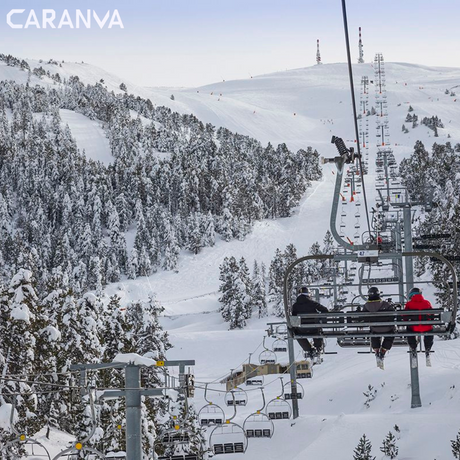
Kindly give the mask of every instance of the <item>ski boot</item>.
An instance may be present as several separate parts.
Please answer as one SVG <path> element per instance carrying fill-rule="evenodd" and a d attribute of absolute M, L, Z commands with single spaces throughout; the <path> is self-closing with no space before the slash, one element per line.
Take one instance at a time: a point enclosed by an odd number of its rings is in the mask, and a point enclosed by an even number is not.
<path fill-rule="evenodd" d="M 411 360 L 411 367 L 415 369 L 416 368 L 418 367 L 417 351 L 416 349 L 412 349 L 410 350 Z"/>
<path fill-rule="evenodd" d="M 426 360 L 426 365 L 427 367 L 431 367 L 431 363 L 430 350 L 426 350 L 425 352 Z"/>

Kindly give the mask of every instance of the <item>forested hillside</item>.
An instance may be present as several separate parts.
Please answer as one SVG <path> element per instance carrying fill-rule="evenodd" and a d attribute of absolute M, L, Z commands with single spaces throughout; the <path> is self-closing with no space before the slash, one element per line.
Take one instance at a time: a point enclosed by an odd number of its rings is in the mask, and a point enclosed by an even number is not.
<path fill-rule="evenodd" d="M 30 269 L 42 287 L 53 276 L 60 276 L 63 284 L 81 292 L 90 289 L 101 290 L 105 284 L 119 280 L 124 274 L 130 278 L 149 275 L 158 270 L 175 270 L 181 248 L 197 254 L 202 247 L 213 245 L 217 234 L 223 240 L 243 239 L 255 220 L 289 216 L 311 181 L 319 178 L 318 153 L 310 148 L 292 153 L 285 144 L 263 146 L 254 139 L 203 123 L 192 115 L 181 115 L 163 107 L 154 107 L 151 102 L 132 95 L 109 93 L 102 83 L 84 85 L 76 76 L 62 82 L 58 78 L 53 86 L 32 85 L 6 81 L 0 82 L 0 259 L 4 278 L 12 276 L 18 268 Z M 101 123 L 108 137 L 114 162 L 107 166 L 89 159 L 79 150 L 68 128 L 61 122 L 59 109 L 73 110 Z M 9 59 L 13 66 L 22 62 Z"/>

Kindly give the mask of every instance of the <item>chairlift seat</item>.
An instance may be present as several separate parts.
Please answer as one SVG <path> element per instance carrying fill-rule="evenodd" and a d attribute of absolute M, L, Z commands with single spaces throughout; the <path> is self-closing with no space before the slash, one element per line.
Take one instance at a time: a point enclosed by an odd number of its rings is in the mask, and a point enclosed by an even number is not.
<path fill-rule="evenodd" d="M 294 338 L 351 337 L 364 337 L 381 336 L 402 337 L 425 335 L 449 335 L 452 316 L 452 312 L 441 309 L 433 309 L 431 310 L 403 310 L 379 312 L 334 312 L 294 316 L 290 316 L 290 322 Z M 413 332 L 406 329 L 412 324 L 431 325 L 434 329 L 426 332 Z M 375 333 L 369 329 L 374 326 L 394 326 L 395 331 L 386 333 Z"/>

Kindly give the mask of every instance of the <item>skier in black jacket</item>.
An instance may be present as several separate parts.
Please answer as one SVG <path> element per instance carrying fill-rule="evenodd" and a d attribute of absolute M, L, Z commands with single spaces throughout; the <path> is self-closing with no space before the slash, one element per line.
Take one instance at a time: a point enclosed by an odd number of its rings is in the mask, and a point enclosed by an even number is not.
<path fill-rule="evenodd" d="M 309 289 L 306 287 L 302 287 L 299 291 L 299 295 L 292 307 L 292 315 L 295 316 L 302 314 L 307 314 L 328 313 L 328 309 L 317 302 L 311 299 Z M 314 349 L 308 339 L 298 339 L 299 344 L 305 352 L 311 356 L 318 355 L 323 349 L 323 338 L 314 338 L 313 341 Z M 322 330 L 319 328 L 305 329 L 295 328 L 295 332 L 299 334 L 305 333 L 310 334 L 314 334 Z M 314 323 L 317 321 L 313 318 L 310 320 L 304 318 L 303 323 Z"/>

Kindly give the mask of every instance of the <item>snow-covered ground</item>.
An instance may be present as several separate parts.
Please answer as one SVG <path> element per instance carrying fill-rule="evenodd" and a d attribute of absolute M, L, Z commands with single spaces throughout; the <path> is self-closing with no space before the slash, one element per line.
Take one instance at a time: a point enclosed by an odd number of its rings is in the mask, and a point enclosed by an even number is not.
<path fill-rule="evenodd" d="M 373 356 L 339 348 L 331 340 L 327 348 L 339 354 L 326 356 L 325 363 L 315 368 L 314 378 L 302 381 L 306 398 L 300 402 L 301 416 L 297 421 L 276 421 L 276 431 L 272 440 L 252 439 L 245 458 L 253 460 L 349 459 L 364 432 L 374 445 L 373 454 L 379 459 L 383 458 L 379 448 L 388 431 L 396 424 L 401 428 L 399 460 L 451 460 L 450 443 L 459 429 L 460 348 L 457 342 L 436 341 L 432 369 L 421 365 L 420 378 L 423 408 L 410 409 L 410 390 L 409 359 L 405 348 L 395 348 L 387 355 L 385 372 L 376 368 Z M 288 243 L 295 243 L 300 257 L 316 241 L 321 241 L 329 225 L 329 216 L 335 178 L 333 165 L 324 165 L 324 180 L 313 184 L 291 218 L 259 221 L 245 241 L 218 242 L 214 248 L 206 248 L 198 255 L 182 254 L 177 272 L 161 272 L 150 277 L 120 282 L 107 287 L 105 295 L 119 294 L 123 302 L 146 297 L 153 291 L 166 309 L 162 324 L 169 332 L 174 347 L 167 353 L 170 359 L 195 359 L 196 386 L 218 381 L 232 369 L 236 369 L 253 353 L 253 362 L 257 360 L 266 326 L 264 320 L 252 319 L 245 330 L 228 331 L 218 312 L 219 266 L 225 256 L 245 257 L 250 267 L 254 259 L 269 264 L 277 247 L 283 250 Z M 354 139 L 349 88 L 345 64 L 327 64 L 241 80 L 222 82 L 195 89 L 154 89 L 138 88 L 126 81 L 129 91 L 182 112 L 191 112 L 204 121 L 255 137 L 263 142 L 286 143 L 291 150 L 311 146 L 326 157 L 335 156 L 335 147 L 329 143 L 332 134 L 342 137 L 352 146 Z M 460 99 L 445 94 L 446 89 L 456 90 L 460 82 L 460 69 L 431 68 L 407 64 L 387 63 L 386 70 L 391 143 L 397 160 L 409 155 L 416 140 L 421 139 L 429 150 L 433 142 L 460 142 Z M 77 142 L 90 156 L 90 149 L 100 142 L 97 123 L 82 119 L 82 115 L 63 113 L 63 120 L 68 123 Z M 94 83 L 102 78 L 109 89 L 117 90 L 122 80 L 91 66 L 65 63 L 62 68 L 52 68 L 63 76 L 78 74 L 84 83 Z M 420 119 L 437 115 L 445 123 L 437 139 L 426 126 L 413 127 L 404 121 L 410 104 Z M 245 416 L 259 408 L 261 394 L 251 390 L 249 405 L 238 409 L 236 422 L 243 423 Z M 358 101 L 360 76 L 367 75 L 374 81 L 372 64 L 354 65 Z M 269 400 L 279 394 L 279 380 L 274 376 L 266 380 L 266 396 Z M 374 137 L 375 117 L 370 117 L 371 165 L 375 159 L 376 147 Z M 376 398 L 366 409 L 364 394 L 370 384 L 378 390 Z M 373 202 L 375 173 L 371 170 L 366 182 L 370 203 Z M 0 77 L 16 79 L 19 71 L 0 65 Z M 210 388 L 221 391 L 211 398 L 223 405 L 223 387 L 215 383 Z M 194 403 L 198 410 L 204 403 L 202 390 L 198 387 Z M 374 105 L 372 84 L 369 105 Z M 409 134 L 402 133 L 402 124 L 406 124 Z M 226 455 L 228 460 L 242 456 Z"/>
<path fill-rule="evenodd" d="M 63 123 L 68 125 L 73 136 L 76 141 L 79 148 L 85 151 L 87 157 L 100 161 L 106 165 L 110 164 L 113 160 L 108 140 L 99 122 L 90 120 L 85 116 L 70 110 L 62 109 L 60 112 L 61 119 Z"/>

